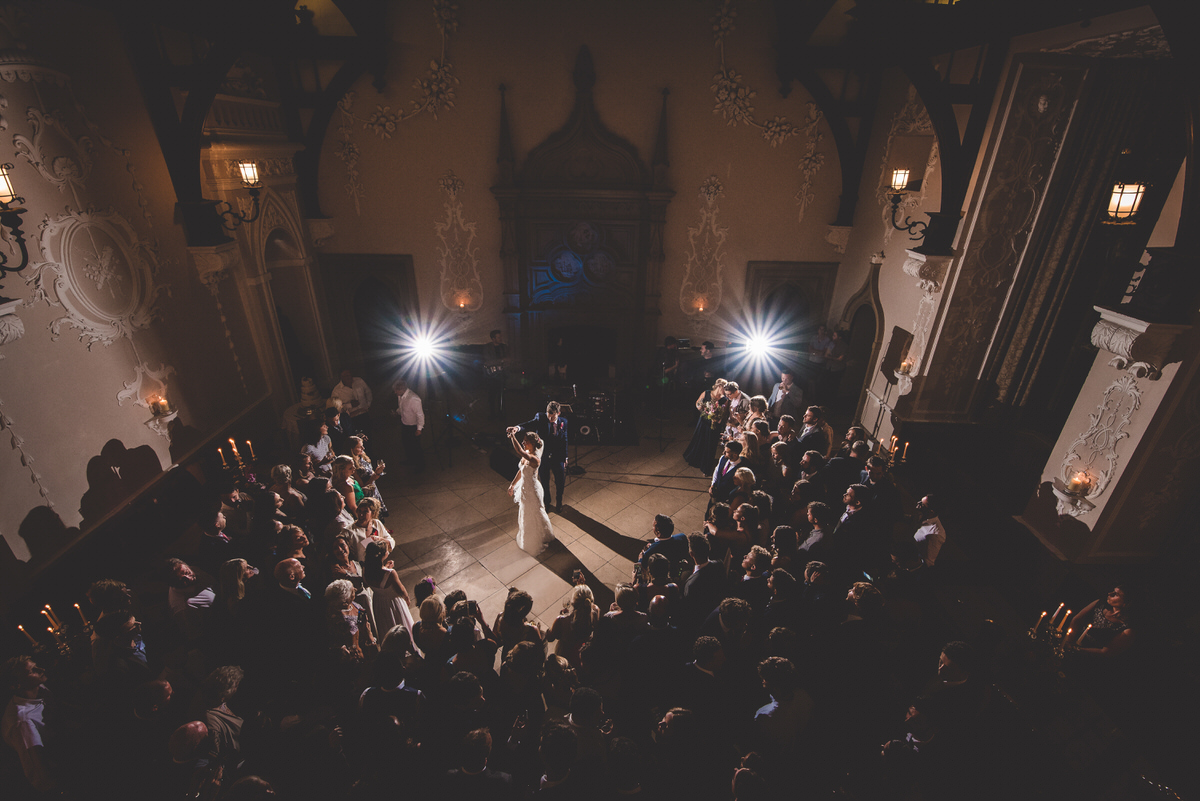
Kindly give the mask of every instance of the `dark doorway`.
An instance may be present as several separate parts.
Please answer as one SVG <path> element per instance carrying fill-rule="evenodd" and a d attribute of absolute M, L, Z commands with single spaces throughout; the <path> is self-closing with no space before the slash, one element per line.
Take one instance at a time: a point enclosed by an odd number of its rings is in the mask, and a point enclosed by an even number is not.
<path fill-rule="evenodd" d="M 307 377 L 320 380 L 316 370 L 316 365 L 310 355 L 304 347 L 291 320 L 280 307 L 276 305 L 276 313 L 281 334 L 288 359 L 293 383 L 298 385 L 302 378 Z"/>
<path fill-rule="evenodd" d="M 759 313 L 763 325 L 767 327 L 766 333 L 783 348 L 794 349 L 815 330 L 819 322 L 813 319 L 811 304 L 799 286 L 788 283 L 777 287 L 765 298 Z"/>
<path fill-rule="evenodd" d="M 391 289 L 378 280 L 368 277 L 360 284 L 353 297 L 354 319 L 363 361 L 361 368 L 368 383 L 373 387 L 381 387 L 396 378 L 395 367 L 397 360 L 398 333 L 402 330 L 405 317 L 400 303 Z"/>

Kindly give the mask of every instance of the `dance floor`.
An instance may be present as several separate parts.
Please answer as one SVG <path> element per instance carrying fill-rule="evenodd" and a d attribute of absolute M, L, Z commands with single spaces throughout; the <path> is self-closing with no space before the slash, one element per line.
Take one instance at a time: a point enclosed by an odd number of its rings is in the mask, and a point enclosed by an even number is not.
<path fill-rule="evenodd" d="M 417 478 L 406 472 L 388 476 L 379 483 L 390 513 L 386 521 L 396 540 L 395 567 L 409 591 L 423 576 L 433 576 L 442 594 L 460 588 L 479 603 L 489 625 L 501 609 L 510 587 L 522 588 L 534 597 L 534 614 L 546 627 L 554 620 L 570 590 L 572 572 L 583 569 L 602 609 L 607 609 L 617 584 L 631 580 L 632 565 L 650 533 L 655 514 L 671 515 L 678 530 L 699 531 L 707 504 L 708 479 L 684 463 L 682 455 L 691 434 L 691 426 L 667 424 L 664 431 L 666 447 L 661 453 L 656 423 L 652 437 L 643 436 L 638 446 L 580 445 L 577 459 L 587 473 L 568 478 L 561 515 L 549 512 L 557 541 L 536 558 L 521 551 L 516 545 L 517 507 L 506 492 L 510 479 L 491 470 L 487 455 L 461 443 L 453 450 L 453 467 L 440 466 L 427 446 L 427 470 Z"/>

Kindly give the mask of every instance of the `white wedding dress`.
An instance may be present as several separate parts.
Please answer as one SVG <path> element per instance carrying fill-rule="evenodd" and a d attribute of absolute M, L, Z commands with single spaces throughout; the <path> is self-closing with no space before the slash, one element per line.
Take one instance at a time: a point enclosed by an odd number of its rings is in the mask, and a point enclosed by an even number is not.
<path fill-rule="evenodd" d="M 521 459 L 519 471 L 519 478 L 513 497 L 518 506 L 518 528 L 517 539 L 518 547 L 531 555 L 537 556 L 554 538 L 551 523 L 545 508 L 543 487 L 538 478 L 537 470 L 529 460 Z M 543 449 L 539 449 L 536 453 L 540 460 Z"/>

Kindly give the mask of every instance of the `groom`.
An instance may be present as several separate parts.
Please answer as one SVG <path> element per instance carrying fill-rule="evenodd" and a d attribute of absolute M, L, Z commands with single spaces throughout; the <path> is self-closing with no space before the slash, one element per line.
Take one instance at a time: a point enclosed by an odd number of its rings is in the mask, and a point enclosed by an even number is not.
<path fill-rule="evenodd" d="M 548 501 L 550 497 L 550 477 L 552 473 L 555 478 L 557 502 L 554 511 L 561 513 L 565 474 L 568 458 L 568 428 L 566 419 L 559 416 L 561 409 L 559 402 L 551 401 L 547 405 L 545 414 L 537 414 L 529 421 L 506 429 L 509 434 L 533 431 L 540 436 L 544 444 L 544 449 L 539 470 L 539 477 L 544 490 L 544 496 Z"/>

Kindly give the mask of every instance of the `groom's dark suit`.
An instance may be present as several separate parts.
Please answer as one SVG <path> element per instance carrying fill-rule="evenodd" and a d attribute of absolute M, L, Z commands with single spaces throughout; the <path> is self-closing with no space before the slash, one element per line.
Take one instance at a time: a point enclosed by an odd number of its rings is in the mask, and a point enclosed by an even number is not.
<path fill-rule="evenodd" d="M 542 484 L 547 505 L 550 498 L 550 475 L 554 475 L 556 486 L 556 505 L 561 508 L 565 476 L 565 470 L 568 453 L 568 422 L 561 414 L 553 424 L 544 413 L 537 413 L 534 418 L 518 426 L 522 434 L 531 431 L 537 434 L 543 440 L 544 448 L 539 469 L 539 479 Z"/>

